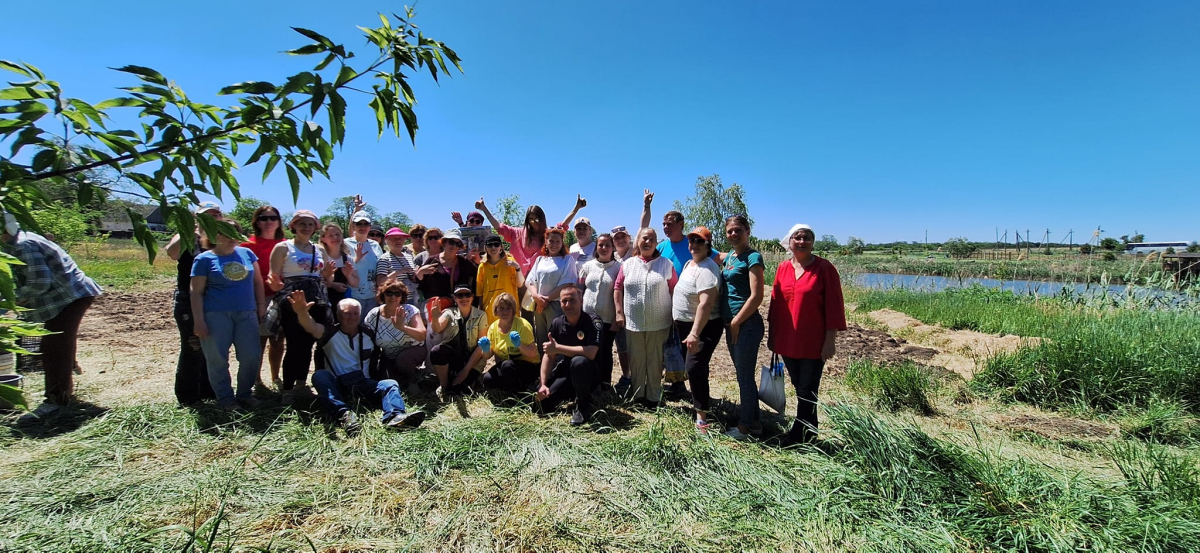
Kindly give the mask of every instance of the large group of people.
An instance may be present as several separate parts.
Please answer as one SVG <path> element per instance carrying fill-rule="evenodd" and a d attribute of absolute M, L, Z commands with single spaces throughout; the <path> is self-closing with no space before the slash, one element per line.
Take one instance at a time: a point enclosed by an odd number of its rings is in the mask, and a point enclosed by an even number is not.
<path fill-rule="evenodd" d="M 750 222 L 744 214 L 728 217 L 722 229 L 729 251 L 715 249 L 713 230 L 700 225 L 687 232 L 683 214 L 671 210 L 662 217 L 662 239 L 650 224 L 653 193 L 646 191 L 636 232 L 621 224 L 598 234 L 588 217 L 575 217 L 588 204 L 581 196 L 562 222 L 550 225 L 541 206 L 530 206 L 520 227 L 499 222 L 481 197 L 466 218 L 453 212 L 454 226 L 377 229 L 360 200 L 346 230 L 300 208 L 285 222 L 274 206 L 255 209 L 245 243 L 241 231 L 214 203 L 199 204 L 196 215 L 230 223 L 212 238 L 197 227 L 189 249 L 179 235 L 166 248 L 179 267 L 174 309 L 180 339 L 174 391 L 181 405 L 211 401 L 228 410 L 256 409 L 255 387 L 276 387 L 284 405 L 313 400 L 349 433 L 362 428 L 349 402 L 355 398 L 383 405 L 382 424 L 397 429 L 419 426 L 425 414 L 407 408 L 401 392 L 415 393 L 422 378 L 436 379 L 435 397 L 442 403 L 457 395 L 490 390 L 526 398 L 544 414 L 573 402 L 570 425 L 588 424 L 605 400 L 629 401 L 637 408 L 656 409 L 669 395 L 691 399 L 697 432 L 708 433 L 712 408 L 709 363 L 723 337 L 735 370 L 739 392 L 737 418 L 725 434 L 739 440 L 762 434 L 756 378 L 761 341 L 784 361 L 800 401 L 795 423 L 785 437 L 787 443 L 811 442 L 817 434 L 816 400 L 825 361 L 835 354 L 835 334 L 846 327 L 840 280 L 835 266 L 812 253 L 815 233 L 808 225 L 795 224 L 781 240 L 791 255 L 776 268 L 766 320 L 758 313 L 765 294 L 764 257 L 750 246 Z M 63 331 L 64 349 L 45 356 L 48 405 L 71 401 L 70 371 L 79 319 L 99 290 L 56 245 L 32 233 L 10 228 L 3 233 L 3 248 L 26 264 L 13 267 L 17 294 L 31 318 Z M 683 373 L 663 378 L 670 357 L 683 359 Z M 463 236 L 476 237 L 486 221 L 495 231 L 469 245 Z M 265 350 L 270 379 L 261 378 Z M 574 230 L 575 243 L 568 244 L 567 229 Z M 230 369 L 231 348 L 238 368 Z"/>

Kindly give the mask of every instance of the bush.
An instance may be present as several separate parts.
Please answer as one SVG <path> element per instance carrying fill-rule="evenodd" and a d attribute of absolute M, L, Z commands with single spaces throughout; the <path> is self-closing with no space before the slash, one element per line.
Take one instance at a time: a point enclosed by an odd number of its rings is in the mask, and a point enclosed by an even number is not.
<path fill-rule="evenodd" d="M 845 381 L 852 389 L 870 395 L 877 407 L 890 411 L 896 411 L 907 408 L 924 415 L 933 415 L 936 411 L 930 397 L 935 394 L 938 384 L 927 367 L 922 367 L 910 361 L 899 364 L 879 364 L 867 359 L 856 359 L 848 365 Z"/>
<path fill-rule="evenodd" d="M 1081 244 L 1079 247 L 1079 253 L 1087 255 L 1092 253 L 1092 246 L 1089 244 Z"/>
<path fill-rule="evenodd" d="M 1111 251 L 1105 251 L 1102 257 L 1102 260 L 1112 262 L 1117 260 L 1116 254 Z"/>
<path fill-rule="evenodd" d="M 1105 238 L 1100 241 L 1100 247 L 1103 249 L 1113 251 L 1111 250 L 1115 250 L 1122 245 L 1120 241 L 1114 238 Z"/>
<path fill-rule="evenodd" d="M 1193 439 L 1196 434 L 1196 420 L 1188 415 L 1184 406 L 1178 401 L 1153 397 L 1143 406 L 1129 407 L 1121 421 L 1122 433 L 1128 437 L 1154 443 L 1177 445 L 1184 445 Z"/>
<path fill-rule="evenodd" d="M 977 246 L 971 243 L 964 237 L 959 237 L 948 240 L 944 245 L 945 249 L 955 258 L 965 258 L 969 257 L 977 250 Z"/>
<path fill-rule="evenodd" d="M 52 202 L 46 206 L 33 212 L 33 217 L 41 229 L 43 236 L 51 237 L 56 242 L 60 244 L 72 244 L 83 240 L 88 230 L 88 215 L 63 202 Z"/>

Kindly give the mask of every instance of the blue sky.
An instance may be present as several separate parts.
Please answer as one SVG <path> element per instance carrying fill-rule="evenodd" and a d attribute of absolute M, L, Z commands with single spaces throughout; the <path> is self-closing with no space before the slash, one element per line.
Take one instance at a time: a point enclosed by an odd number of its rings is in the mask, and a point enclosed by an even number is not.
<path fill-rule="evenodd" d="M 421 223 L 447 225 L 449 210 L 467 211 L 475 198 L 520 194 L 523 204 L 541 204 L 553 220 L 563 216 L 581 192 L 596 228 L 636 224 L 643 187 L 656 191 L 655 218 L 692 191 L 697 176 L 719 173 L 726 184 L 742 183 L 757 236 L 778 237 L 794 222 L 808 222 L 821 234 L 862 237 L 869 242 L 967 237 L 991 241 L 997 229 L 1050 230 L 1055 241 L 1074 228 L 1077 242 L 1099 225 L 1112 237 L 1139 230 L 1153 240 L 1200 239 L 1194 217 L 1200 173 L 1200 2 L 1172 2 L 502 2 L 421 0 L 416 21 L 429 36 L 446 42 L 462 56 L 466 73 L 436 85 L 426 76 L 414 76 L 421 129 L 415 147 L 388 134 L 378 141 L 366 98 L 351 99 L 347 145 L 334 162 L 332 180 L 304 186 L 298 205 L 322 213 L 334 197 L 358 192 L 383 211 L 403 211 Z M 54 7 L 20 2 L 5 8 L 6 20 L 22 22 L 0 35 L 0 57 L 33 63 L 61 82 L 72 95 L 97 103 L 133 81 L 106 68 L 132 63 L 157 68 L 199 100 L 228 104 L 212 94 L 224 85 L 247 80 L 277 81 L 316 62 L 278 53 L 308 42 L 288 26 L 316 29 L 365 56 L 368 51 L 355 25 L 378 25 L 377 12 L 402 11 L 403 3 L 212 2 L 59 2 Z M 243 193 L 293 209 L 283 172 L 259 185 L 260 166 L 242 173 Z"/>

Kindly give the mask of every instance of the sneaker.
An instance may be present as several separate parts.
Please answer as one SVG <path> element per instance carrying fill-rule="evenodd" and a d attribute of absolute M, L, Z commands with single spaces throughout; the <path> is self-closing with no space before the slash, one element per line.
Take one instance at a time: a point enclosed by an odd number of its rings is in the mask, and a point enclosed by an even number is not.
<path fill-rule="evenodd" d="M 448 394 L 440 385 L 435 391 L 435 396 L 439 403 L 446 403 L 448 400 Z"/>
<path fill-rule="evenodd" d="M 18 419 L 18 424 L 34 422 L 42 419 L 60 410 L 61 406 L 49 400 L 45 400 L 44 402 L 32 411 L 26 413 Z"/>
<path fill-rule="evenodd" d="M 631 385 L 631 379 L 627 376 L 623 376 L 619 378 L 619 379 L 615 387 L 616 393 L 620 395 L 624 395 L 629 389 Z"/>
<path fill-rule="evenodd" d="M 581 409 L 577 408 L 576 407 L 570 420 L 570 425 L 574 427 L 583 425 L 589 421 L 590 417 L 584 413 Z"/>
<path fill-rule="evenodd" d="M 361 425 L 358 421 L 356 415 L 351 410 L 346 410 L 339 416 L 339 424 L 345 431 L 347 435 L 352 436 L 358 434 L 361 430 Z"/>
<path fill-rule="evenodd" d="M 752 435 L 741 432 L 736 426 L 725 432 L 725 435 L 735 440 L 740 441 L 745 441 L 750 439 Z"/>
<path fill-rule="evenodd" d="M 399 430 L 406 428 L 415 428 L 421 425 L 426 417 L 424 412 L 419 410 L 408 413 L 398 413 L 384 423 L 387 428 Z"/>

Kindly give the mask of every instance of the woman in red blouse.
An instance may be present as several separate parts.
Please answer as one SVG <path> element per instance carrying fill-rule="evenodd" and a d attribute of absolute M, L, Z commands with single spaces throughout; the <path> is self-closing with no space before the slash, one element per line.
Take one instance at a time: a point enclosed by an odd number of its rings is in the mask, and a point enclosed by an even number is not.
<path fill-rule="evenodd" d="M 249 249 L 261 260 L 268 260 L 274 247 L 286 238 L 282 228 L 282 223 L 278 209 L 270 205 L 259 206 L 253 213 L 252 218 L 253 233 L 248 242 L 244 242 L 240 245 Z M 285 345 L 282 331 L 273 336 L 260 336 L 260 343 L 264 351 L 268 351 L 268 362 L 272 382 L 277 386 L 281 385 L 280 372 Z M 263 270 L 257 272 L 266 287 L 269 270 Z M 275 293 L 268 287 L 264 288 L 269 299 Z M 268 262 L 263 261 L 261 266 L 266 267 Z"/>
<path fill-rule="evenodd" d="M 797 393 L 798 403 L 796 420 L 784 439 L 785 445 L 810 442 L 815 439 L 817 426 L 817 394 L 825 361 L 835 355 L 835 336 L 837 331 L 846 329 L 845 309 L 839 273 L 831 262 L 812 254 L 815 234 L 809 225 L 796 224 L 782 241 L 792 254 L 792 258 L 781 262 L 776 272 L 769 308 L 768 349 L 782 357 Z"/>

